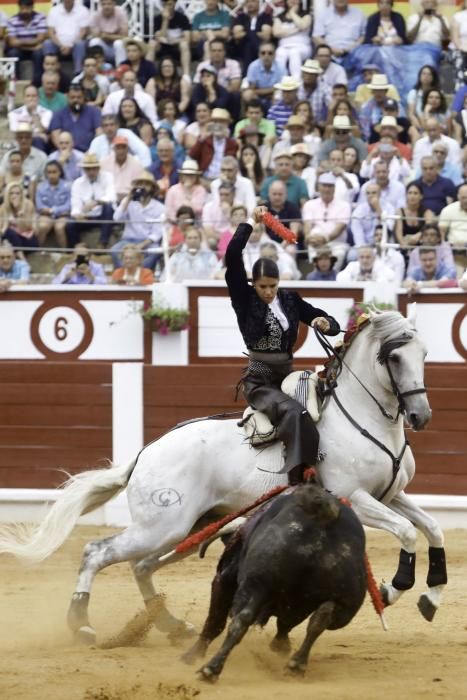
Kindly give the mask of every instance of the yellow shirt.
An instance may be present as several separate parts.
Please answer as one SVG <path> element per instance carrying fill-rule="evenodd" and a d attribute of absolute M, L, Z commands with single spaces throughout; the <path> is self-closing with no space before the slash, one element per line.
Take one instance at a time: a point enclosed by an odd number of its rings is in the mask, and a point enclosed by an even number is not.
<path fill-rule="evenodd" d="M 354 98 L 354 103 L 359 106 L 363 105 L 365 103 L 372 98 L 373 92 L 366 83 L 361 83 L 357 88 Z M 387 98 L 390 98 L 400 102 L 401 98 L 395 86 L 391 85 L 387 92 Z"/>

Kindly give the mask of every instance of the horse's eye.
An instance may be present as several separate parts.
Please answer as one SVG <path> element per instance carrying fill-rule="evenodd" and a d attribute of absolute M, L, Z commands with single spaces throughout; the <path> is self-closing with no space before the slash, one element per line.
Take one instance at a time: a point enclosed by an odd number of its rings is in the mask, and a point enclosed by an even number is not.
<path fill-rule="evenodd" d="M 395 364 L 399 363 L 399 357 L 396 355 L 390 355 L 389 358 L 390 361 Z"/>

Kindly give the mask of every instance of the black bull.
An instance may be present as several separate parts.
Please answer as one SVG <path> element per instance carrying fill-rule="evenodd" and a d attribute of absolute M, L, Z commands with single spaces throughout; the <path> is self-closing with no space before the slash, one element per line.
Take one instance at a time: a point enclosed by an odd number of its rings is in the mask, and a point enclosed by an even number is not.
<path fill-rule="evenodd" d="M 204 678 L 215 678 L 219 675 L 232 648 L 239 643 L 252 623 L 264 625 L 272 615 L 277 618 L 277 634 L 270 644 L 273 651 L 288 652 L 290 648 L 288 633 L 296 626 L 310 616 L 304 641 L 288 662 L 288 669 L 304 673 L 312 645 L 324 630 L 342 628 L 349 623 L 362 605 L 367 587 L 365 559 L 365 535 L 362 525 L 352 510 L 330 494 L 311 483 L 296 488 L 294 492 L 277 497 L 271 505 L 236 532 L 220 559 L 212 586 L 209 614 L 196 644 L 181 658 L 189 663 L 204 655 L 210 642 L 224 631 L 229 612 L 233 618 L 221 650 L 199 670 Z"/>

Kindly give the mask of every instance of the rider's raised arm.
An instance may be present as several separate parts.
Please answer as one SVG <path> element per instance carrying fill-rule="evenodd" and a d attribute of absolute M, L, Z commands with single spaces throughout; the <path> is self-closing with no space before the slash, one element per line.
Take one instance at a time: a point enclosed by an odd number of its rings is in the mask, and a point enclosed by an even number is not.
<path fill-rule="evenodd" d="M 248 281 L 243 259 L 243 251 L 253 230 L 252 224 L 247 223 L 241 223 L 238 227 L 228 245 L 225 256 L 226 272 L 225 277 L 233 307 L 236 311 L 245 310 L 248 300 L 251 288 Z"/>
<path fill-rule="evenodd" d="M 299 303 L 299 317 L 302 322 L 308 325 L 316 318 L 321 317 L 327 319 L 330 325 L 329 330 L 325 331 L 325 334 L 333 336 L 338 334 L 340 331 L 339 325 L 335 318 L 329 315 L 323 310 L 313 306 L 304 300 L 298 295 Z"/>
<path fill-rule="evenodd" d="M 227 248 L 225 257 L 226 269 L 226 273 L 225 277 L 234 310 L 241 315 L 245 313 L 252 288 L 249 284 L 243 261 L 243 251 L 253 230 L 254 223 L 261 223 L 262 218 L 267 211 L 267 207 L 261 206 L 255 208 L 253 212 L 252 217 L 247 223 L 240 224 L 237 229 Z"/>

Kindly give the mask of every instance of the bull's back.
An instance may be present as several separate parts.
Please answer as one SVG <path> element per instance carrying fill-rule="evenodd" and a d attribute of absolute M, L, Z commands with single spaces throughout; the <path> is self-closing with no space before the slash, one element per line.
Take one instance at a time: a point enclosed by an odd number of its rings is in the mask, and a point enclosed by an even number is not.
<path fill-rule="evenodd" d="M 309 515 L 305 514 L 301 508 L 291 502 L 272 517 L 259 524 L 251 536 L 239 568 L 239 593 L 241 597 L 250 595 L 252 586 L 264 589 L 268 597 L 275 600 L 279 608 L 292 602 L 295 607 L 303 607 L 305 617 L 323 602 L 334 600 L 344 607 L 356 611 L 363 601 L 366 592 L 365 535 L 361 523 L 350 508 L 340 503 L 338 517 L 324 525 Z"/>

